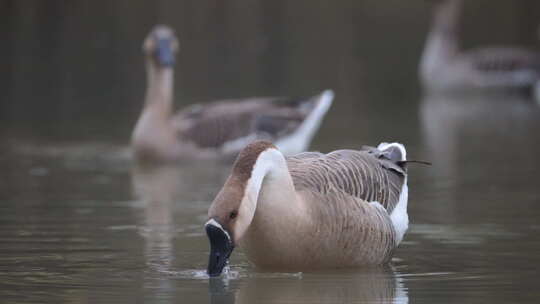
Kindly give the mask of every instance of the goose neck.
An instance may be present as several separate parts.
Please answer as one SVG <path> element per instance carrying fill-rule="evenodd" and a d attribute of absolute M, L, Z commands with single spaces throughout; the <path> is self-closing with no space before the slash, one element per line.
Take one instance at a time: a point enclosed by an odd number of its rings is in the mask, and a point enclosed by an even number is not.
<path fill-rule="evenodd" d="M 459 51 L 458 30 L 458 23 L 461 6 L 461 0 L 448 0 L 438 4 L 438 6 L 435 10 L 432 27 L 427 37 L 421 64 L 421 70 L 422 76 L 428 79 L 433 77 L 433 72 L 439 68 L 446 65 Z"/>
<path fill-rule="evenodd" d="M 172 110 L 173 88 L 174 84 L 174 75 L 172 67 L 166 67 L 156 66 L 156 64 L 152 62 L 147 62 L 147 82 L 148 84 L 146 96 L 146 106 L 150 106 L 157 108 L 166 113 L 170 113 Z"/>
<path fill-rule="evenodd" d="M 250 215 L 245 226 L 250 226 L 250 230 L 254 230 L 270 232 L 276 229 L 276 227 L 282 227 L 292 220 L 297 219 L 299 209 L 301 205 L 294 187 L 293 182 L 288 169 L 286 161 L 282 153 L 275 149 L 270 149 L 260 154 L 253 168 L 251 176 L 246 186 L 245 199 L 242 203 L 241 207 L 246 209 L 239 212 Z"/>

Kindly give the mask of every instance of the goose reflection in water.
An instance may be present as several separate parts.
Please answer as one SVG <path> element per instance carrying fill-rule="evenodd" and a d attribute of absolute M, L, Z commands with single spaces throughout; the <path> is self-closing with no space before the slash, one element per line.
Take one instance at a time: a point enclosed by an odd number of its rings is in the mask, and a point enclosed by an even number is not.
<path fill-rule="evenodd" d="M 512 150 L 513 157 L 530 158 L 535 156 L 530 153 L 531 149 L 521 149 L 525 147 L 529 147 L 540 129 L 540 109 L 533 100 L 514 95 L 444 94 L 424 96 L 420 109 L 420 114 L 424 138 L 431 155 L 436 158 L 432 160 L 446 171 L 451 173 L 464 153 L 487 153 L 506 156 L 508 149 Z M 486 150 L 487 144 L 494 149 Z"/>
<path fill-rule="evenodd" d="M 220 162 L 205 162 L 203 166 L 199 161 L 173 166 L 157 166 L 135 165 L 131 171 L 134 195 L 142 202 L 144 210 L 140 234 L 145 238 L 145 254 L 148 266 L 153 270 L 162 271 L 170 271 L 172 262 L 175 258 L 175 253 L 173 240 L 179 236 L 184 236 L 192 231 L 199 232 L 201 226 L 197 223 L 193 223 L 193 218 L 187 219 L 189 214 L 205 214 L 207 206 L 201 200 L 201 192 L 207 192 L 210 197 L 212 192 L 225 178 L 227 165 Z M 183 217 L 174 217 L 178 210 L 182 211 Z M 194 193 L 192 189 L 199 189 Z"/>
<path fill-rule="evenodd" d="M 210 279 L 209 288 L 212 304 L 226 304 L 233 303 L 237 304 L 258 303 L 262 300 L 266 303 L 408 303 L 408 295 L 407 290 L 398 274 L 390 267 L 383 267 L 379 268 L 371 268 L 346 271 L 306 273 L 298 274 L 297 279 L 292 279 L 290 275 L 282 274 L 256 273 L 240 281 L 237 286 L 232 282 L 222 277 Z"/>
<path fill-rule="evenodd" d="M 478 208 L 482 208 L 481 202 L 489 202 L 489 210 L 508 210 L 508 202 L 504 197 L 504 191 L 513 191 L 514 195 L 512 201 L 520 197 L 527 201 L 527 192 L 516 193 L 515 189 L 529 185 L 536 175 L 533 168 L 537 167 L 540 148 L 538 137 L 540 129 L 540 109 L 534 101 L 515 95 L 443 94 L 424 96 L 420 107 L 420 117 L 426 153 L 433 164 L 433 170 L 429 170 L 430 180 L 435 181 L 425 186 L 433 187 L 433 193 L 437 193 L 438 207 L 434 209 L 427 206 L 416 206 L 422 212 L 437 212 L 428 217 L 443 222 L 479 221 L 475 214 L 466 207 L 473 201 Z"/>

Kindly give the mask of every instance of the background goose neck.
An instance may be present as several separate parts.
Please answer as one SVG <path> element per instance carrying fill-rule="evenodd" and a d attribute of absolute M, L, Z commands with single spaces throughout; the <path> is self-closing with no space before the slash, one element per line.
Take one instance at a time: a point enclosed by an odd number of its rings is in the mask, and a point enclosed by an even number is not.
<path fill-rule="evenodd" d="M 151 63 L 147 63 L 147 81 L 146 106 L 151 106 L 160 110 L 165 113 L 170 114 L 172 111 L 174 84 L 174 73 L 172 67 L 159 67 Z"/>
<path fill-rule="evenodd" d="M 460 16 L 460 12 L 462 5 L 461 0 L 447 0 L 437 4 L 434 13 L 432 26 L 428 34 L 420 65 L 420 74 L 423 81 L 428 82 L 432 80 L 437 71 L 448 66 L 449 62 L 459 53 L 460 49 L 458 33 L 458 23 Z"/>

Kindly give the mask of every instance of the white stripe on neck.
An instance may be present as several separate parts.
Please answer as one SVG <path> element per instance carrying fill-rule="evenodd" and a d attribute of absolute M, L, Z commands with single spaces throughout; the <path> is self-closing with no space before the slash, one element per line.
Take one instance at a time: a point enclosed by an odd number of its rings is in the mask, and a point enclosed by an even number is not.
<path fill-rule="evenodd" d="M 265 181 L 269 182 L 269 186 L 281 185 L 278 181 L 290 179 L 285 159 L 282 153 L 276 149 L 270 148 L 260 153 L 252 169 L 251 176 L 247 182 L 245 187 L 244 194 L 241 201 L 234 231 L 235 242 L 238 242 L 242 238 L 252 221 L 256 211 L 262 186 Z"/>

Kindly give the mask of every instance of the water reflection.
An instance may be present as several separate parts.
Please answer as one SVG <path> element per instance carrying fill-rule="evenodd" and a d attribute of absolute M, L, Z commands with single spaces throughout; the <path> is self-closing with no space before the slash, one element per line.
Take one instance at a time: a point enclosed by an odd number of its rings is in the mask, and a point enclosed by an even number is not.
<path fill-rule="evenodd" d="M 229 284 L 228 280 L 219 277 L 217 278 L 209 278 L 209 282 L 210 304 L 235 304 L 235 295 L 233 291 L 229 288 Z"/>
<path fill-rule="evenodd" d="M 134 165 L 131 172 L 134 194 L 143 204 L 144 210 L 143 214 L 141 234 L 146 239 L 147 255 L 150 263 L 155 260 L 171 262 L 172 257 L 172 240 L 176 234 L 189 234 L 192 230 L 191 222 L 186 220 L 185 216 L 189 214 L 204 215 L 215 189 L 222 183 L 228 173 L 228 164 L 217 162 L 197 162 L 178 165 L 146 166 Z M 202 226 L 197 228 L 202 231 Z M 179 213 L 179 217 L 174 216 Z"/>
<path fill-rule="evenodd" d="M 350 271 L 334 271 L 303 274 L 294 278 L 275 276 L 271 274 L 253 274 L 240 282 L 237 290 L 232 291 L 226 282 L 220 279 L 211 279 L 209 287 L 212 303 L 233 303 L 237 304 L 266 302 L 264 303 L 408 303 L 408 296 L 407 291 L 401 280 L 390 267 L 378 268 Z"/>
<path fill-rule="evenodd" d="M 132 171 L 132 178 L 135 194 L 138 198 L 144 202 L 144 216 L 142 228 L 139 231 L 145 240 L 145 255 L 147 260 L 147 264 L 152 267 L 162 267 L 169 268 L 174 257 L 172 242 L 174 237 L 175 229 L 173 220 L 174 196 L 177 182 L 180 180 L 179 170 L 175 168 L 149 168 L 135 167 Z"/>
<path fill-rule="evenodd" d="M 423 98 L 420 110 L 420 118 L 422 126 L 422 134 L 427 155 L 434 165 L 432 169 L 427 171 L 429 183 L 425 185 L 436 195 L 432 200 L 437 202 L 436 208 L 420 207 L 430 221 L 436 220 L 445 223 L 453 223 L 465 221 L 476 222 L 480 216 L 486 216 L 486 211 L 479 202 L 489 202 L 489 212 L 508 212 L 508 192 L 512 192 L 512 201 L 521 200 L 522 204 L 532 203 L 527 186 L 535 178 L 540 162 L 538 158 L 540 151 L 540 143 L 537 139 L 540 128 L 540 108 L 534 100 L 515 95 L 430 95 Z M 477 206 L 475 212 L 470 212 L 471 206 Z"/>
<path fill-rule="evenodd" d="M 531 142 L 530 134 L 531 130 L 539 130 L 540 124 L 540 108 L 533 100 L 516 95 L 471 95 L 467 96 L 455 95 L 428 95 L 423 98 L 420 110 L 420 116 L 423 127 L 424 137 L 431 155 L 436 158 L 441 167 L 450 172 L 456 167 L 456 163 L 460 158 L 460 150 L 471 154 L 470 148 L 482 154 L 491 153 L 497 153 L 506 149 L 511 149 L 515 152 L 528 154 L 527 150 L 518 148 L 537 144 Z M 463 149 L 463 145 L 467 145 L 467 149 Z"/>
<path fill-rule="evenodd" d="M 148 271 L 145 275 L 145 287 L 155 289 L 156 294 L 168 294 L 174 290 L 175 286 L 170 276 L 176 271 L 179 263 L 185 263 L 193 265 L 193 261 L 183 260 L 185 253 L 185 248 L 176 248 L 175 245 L 178 240 L 189 239 L 193 236 L 202 237 L 202 225 L 211 196 L 218 185 L 222 183 L 228 171 L 228 164 L 217 162 L 198 162 L 175 165 L 151 166 L 134 165 L 131 171 L 133 190 L 143 209 L 137 230 L 144 240 L 144 256 Z M 179 258 L 183 261 L 174 261 Z"/>

